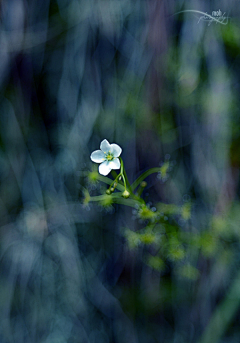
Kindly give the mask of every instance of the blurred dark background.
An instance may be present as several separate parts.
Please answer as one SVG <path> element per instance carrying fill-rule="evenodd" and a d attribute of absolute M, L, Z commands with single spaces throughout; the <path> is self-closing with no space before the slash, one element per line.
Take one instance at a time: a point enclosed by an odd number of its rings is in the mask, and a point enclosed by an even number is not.
<path fill-rule="evenodd" d="M 0 305 L 1 314 L 0 343 L 108 343 L 187 343 L 236 343 L 240 342 L 240 292 L 239 167 L 240 119 L 239 115 L 240 23 L 239 1 L 88 0 L 31 0 L 1 0 L 0 7 L 0 229 L 1 240 Z M 199 250 L 195 248 L 194 241 L 188 248 L 187 261 L 197 268 L 177 273 L 174 260 L 169 262 L 163 271 L 145 264 L 145 246 L 131 249 L 123 234 L 124 227 L 135 232 L 139 224 L 131 208 L 116 205 L 106 208 L 96 204 L 83 205 L 83 186 L 95 194 L 102 190 L 101 185 L 92 185 L 85 173 L 95 168 L 89 157 L 104 138 L 121 146 L 123 150 L 122 156 L 130 182 L 149 168 L 160 166 L 166 159 L 170 159 L 172 168 L 164 183 L 154 174 L 149 179 L 143 198 L 152 205 L 161 202 L 181 207 L 186 198 L 191 199 L 192 207 L 191 217 L 186 223 L 177 222 L 180 231 L 205 238 Z M 219 22 L 204 21 L 201 13 L 188 10 L 206 12 L 221 11 L 223 15 Z"/>

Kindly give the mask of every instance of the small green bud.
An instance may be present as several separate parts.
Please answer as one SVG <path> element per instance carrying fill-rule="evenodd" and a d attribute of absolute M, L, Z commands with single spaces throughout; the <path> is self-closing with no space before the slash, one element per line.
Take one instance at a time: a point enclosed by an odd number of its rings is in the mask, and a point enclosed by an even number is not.
<path fill-rule="evenodd" d="M 142 188 L 145 188 L 147 186 L 147 182 L 146 181 L 142 181 L 141 184 L 140 184 Z"/>
<path fill-rule="evenodd" d="M 108 188 L 106 191 L 107 196 L 108 195 L 112 194 L 111 193 L 111 192 Z"/>
<path fill-rule="evenodd" d="M 128 197 L 129 199 L 130 194 L 126 189 L 122 194 L 123 197 L 127 199 Z"/>
<path fill-rule="evenodd" d="M 114 190 L 117 186 L 117 182 L 114 182 L 114 186 L 113 184 Z"/>
<path fill-rule="evenodd" d="M 122 177 L 120 176 L 118 180 L 121 181 Z"/>
<path fill-rule="evenodd" d="M 111 187 L 110 190 L 112 192 L 114 192 L 115 188 Z"/>
<path fill-rule="evenodd" d="M 90 203 L 91 198 L 89 193 L 88 190 L 85 190 L 84 192 L 84 196 L 83 203 L 85 206 L 88 205 L 89 201 Z"/>
<path fill-rule="evenodd" d="M 89 182 L 92 184 L 96 184 L 98 181 L 98 172 L 94 171 L 90 172 L 89 171 L 88 178 Z"/>

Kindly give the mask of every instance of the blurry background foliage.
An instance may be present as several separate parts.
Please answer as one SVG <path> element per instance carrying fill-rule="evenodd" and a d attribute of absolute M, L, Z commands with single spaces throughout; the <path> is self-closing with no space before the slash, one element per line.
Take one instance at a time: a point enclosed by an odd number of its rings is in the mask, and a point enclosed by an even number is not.
<path fill-rule="evenodd" d="M 240 339 L 240 306 L 239 168 L 240 120 L 239 111 L 240 39 L 240 9 L 237 1 L 157 0 L 31 0 L 2 0 L 0 4 L 0 119 L 0 233 L 1 237 L 0 302 L 1 323 L 0 338 L 1 343 L 63 343 L 67 342 L 134 343 L 191 343 L 238 343 Z M 163 167 L 161 173 L 153 174 L 146 179 L 147 184 L 142 193 L 148 208 L 124 206 L 129 199 L 123 199 L 123 204 L 116 204 L 106 195 L 101 202 L 89 202 L 89 197 L 105 193 L 106 185 L 100 181 L 89 157 L 104 138 L 121 146 L 124 164 L 131 183 L 148 168 Z M 211 13 L 220 9 L 229 19 L 226 25 L 200 21 L 197 14 L 182 11 L 191 9 Z M 153 207 L 162 214 L 161 221 L 153 227 L 149 213 Z"/>

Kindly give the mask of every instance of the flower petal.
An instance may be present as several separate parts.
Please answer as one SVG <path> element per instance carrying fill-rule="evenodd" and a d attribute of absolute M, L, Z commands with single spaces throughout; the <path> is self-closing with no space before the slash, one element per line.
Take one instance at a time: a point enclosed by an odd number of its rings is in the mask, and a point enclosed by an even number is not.
<path fill-rule="evenodd" d="M 93 162 L 98 163 L 102 163 L 105 159 L 105 153 L 104 155 L 103 151 L 99 150 L 97 150 L 93 152 L 90 157 Z"/>
<path fill-rule="evenodd" d="M 105 153 L 109 152 L 111 149 L 111 145 L 109 143 L 105 138 L 101 143 L 100 145 L 100 149 Z"/>
<path fill-rule="evenodd" d="M 118 158 L 114 158 L 113 160 L 109 162 L 109 165 L 111 169 L 120 169 L 120 162 Z"/>
<path fill-rule="evenodd" d="M 105 176 L 108 175 L 112 168 L 110 166 L 108 161 L 105 161 L 99 165 L 99 172 L 100 174 Z"/>
<path fill-rule="evenodd" d="M 121 147 L 116 144 L 111 144 L 111 152 L 112 152 L 114 157 L 119 157 L 122 151 Z"/>

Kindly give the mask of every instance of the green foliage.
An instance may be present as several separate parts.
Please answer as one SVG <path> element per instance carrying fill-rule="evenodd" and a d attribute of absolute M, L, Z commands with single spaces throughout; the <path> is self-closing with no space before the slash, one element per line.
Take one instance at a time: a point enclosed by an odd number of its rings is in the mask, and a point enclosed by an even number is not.
<path fill-rule="evenodd" d="M 91 171 L 93 172 L 89 172 L 88 175 L 88 179 L 91 184 L 96 184 L 98 181 L 98 172 L 96 171 Z"/>
<path fill-rule="evenodd" d="M 119 174 L 114 174 L 113 180 L 102 176 L 95 172 L 90 172 L 88 177 L 95 182 L 102 181 L 109 185 L 104 194 L 97 196 L 90 196 L 89 193 L 85 194 L 84 202 L 98 202 L 99 205 L 105 208 L 110 207 L 115 203 L 126 205 L 134 208 L 135 218 L 140 224 L 140 228 L 132 231 L 129 227 L 124 230 L 124 236 L 130 249 L 137 249 L 141 246 L 150 249 L 145 251 L 143 261 L 154 269 L 160 272 L 164 270 L 164 266 L 169 263 L 178 267 L 178 263 L 185 261 L 187 264 L 187 245 L 189 242 L 181 231 L 177 221 L 180 216 L 185 222 L 190 220 L 192 203 L 186 201 L 182 206 L 173 204 L 157 203 L 155 207 L 151 207 L 144 199 L 142 192 L 147 185 L 145 178 L 154 173 L 161 175 L 161 179 L 166 178 L 168 172 L 171 164 L 169 160 L 164 161 L 160 168 L 153 168 L 146 171 L 141 175 L 130 185 L 124 168 L 123 162 L 121 159 L 121 169 Z M 206 247 L 207 245 L 203 237 L 199 244 L 204 252 L 208 251 Z M 157 254 L 151 255 L 151 249 L 157 250 Z"/>
<path fill-rule="evenodd" d="M 140 236 L 139 234 L 135 232 L 128 229 L 126 229 L 125 232 L 125 236 L 127 240 L 127 242 L 130 248 L 135 248 L 141 243 Z"/>
<path fill-rule="evenodd" d="M 183 277 L 193 281 L 195 281 L 199 278 L 200 274 L 197 268 L 194 267 L 188 264 L 186 264 L 182 266 L 178 269 L 178 274 Z"/>
<path fill-rule="evenodd" d="M 142 206 L 141 204 L 137 210 L 137 217 L 143 221 L 150 221 L 154 222 L 157 218 L 159 215 L 159 213 L 152 210 L 148 205 L 144 204 Z"/>
<path fill-rule="evenodd" d="M 152 268 L 160 272 L 164 270 L 165 266 L 165 264 L 163 260 L 164 259 L 162 259 L 158 256 L 149 256 L 147 260 L 147 264 Z"/>
<path fill-rule="evenodd" d="M 186 202 L 182 207 L 181 212 L 182 218 L 185 220 L 189 220 L 191 217 L 191 206 L 192 208 L 191 202 Z"/>

